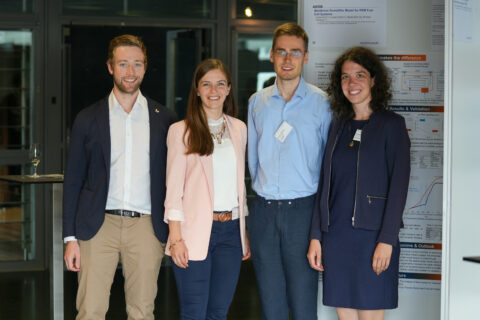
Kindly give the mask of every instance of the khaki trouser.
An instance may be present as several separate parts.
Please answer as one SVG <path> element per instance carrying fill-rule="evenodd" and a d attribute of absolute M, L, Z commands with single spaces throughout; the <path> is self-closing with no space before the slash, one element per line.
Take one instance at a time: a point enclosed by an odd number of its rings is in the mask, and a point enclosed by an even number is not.
<path fill-rule="evenodd" d="M 109 305 L 110 290 L 118 263 L 121 260 L 125 284 L 124 288 L 125 292 L 126 307 L 129 320 L 153 319 L 154 302 L 157 292 L 157 280 L 162 258 L 164 254 L 165 244 L 161 243 L 155 236 L 150 215 L 145 215 L 139 218 L 130 218 L 106 214 L 104 223 L 98 232 L 92 239 L 85 241 L 79 241 L 80 249 L 80 270 L 77 277 L 79 283 L 76 306 L 78 311 L 77 320 L 89 320 L 104 319 Z"/>

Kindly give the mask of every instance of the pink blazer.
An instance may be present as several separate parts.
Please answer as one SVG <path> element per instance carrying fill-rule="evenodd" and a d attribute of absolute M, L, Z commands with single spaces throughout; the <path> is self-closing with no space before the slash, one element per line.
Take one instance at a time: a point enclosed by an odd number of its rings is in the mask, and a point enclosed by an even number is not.
<path fill-rule="evenodd" d="M 213 163 L 212 156 L 201 156 L 197 154 L 185 155 L 186 149 L 184 139 L 185 121 L 180 121 L 170 126 L 167 139 L 167 165 L 166 180 L 167 188 L 165 204 L 165 221 L 169 220 L 169 214 L 174 210 L 183 212 L 184 220 L 181 224 L 181 233 L 189 253 L 189 260 L 200 261 L 206 258 L 209 244 L 213 218 L 213 198 L 214 194 L 213 177 Z M 226 115 L 226 123 L 236 153 L 240 232 L 241 237 L 243 254 L 246 254 L 245 231 L 245 217 L 248 213 L 246 201 L 246 191 L 244 179 L 245 165 L 245 151 L 247 139 L 247 132 L 246 125 L 240 120 Z M 166 254 L 170 256 L 170 237 L 166 247 Z"/>

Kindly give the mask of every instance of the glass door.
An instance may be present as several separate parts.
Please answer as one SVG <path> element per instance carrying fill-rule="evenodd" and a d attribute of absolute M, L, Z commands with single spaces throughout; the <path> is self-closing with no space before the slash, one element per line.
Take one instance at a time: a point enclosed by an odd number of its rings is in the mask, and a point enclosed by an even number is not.
<path fill-rule="evenodd" d="M 251 95 L 257 91 L 273 83 L 275 79 L 275 74 L 273 70 L 273 66 L 270 60 L 270 50 L 272 43 L 272 36 L 273 32 L 268 33 L 238 33 L 236 39 L 236 45 L 237 49 L 236 56 L 236 79 L 239 110 L 239 116 L 243 121 L 247 122 L 248 106 L 248 100 Z"/>
<path fill-rule="evenodd" d="M 0 175 L 9 175 L 30 174 L 32 168 L 28 161 L 28 153 L 29 145 L 34 142 L 32 126 L 33 122 L 33 57 L 32 34 L 31 30 L 0 30 Z M 34 260 L 36 256 L 35 235 L 34 194 L 35 188 L 31 185 L 23 185 L 16 183 L 0 182 L 0 263 L 28 261 Z"/>
<path fill-rule="evenodd" d="M 179 120 L 185 117 L 192 77 L 197 64 L 201 61 L 201 48 L 202 30 L 181 29 L 179 30 L 171 30 L 167 31 L 166 49 L 167 54 L 166 77 L 166 106 L 173 109 L 177 113 Z M 203 55 L 209 56 L 207 53 Z"/>

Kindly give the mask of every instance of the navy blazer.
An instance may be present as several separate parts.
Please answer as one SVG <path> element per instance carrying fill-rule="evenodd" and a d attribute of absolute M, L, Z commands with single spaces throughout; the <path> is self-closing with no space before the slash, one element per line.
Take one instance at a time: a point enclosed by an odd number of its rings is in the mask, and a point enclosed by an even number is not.
<path fill-rule="evenodd" d="M 77 115 L 72 128 L 64 182 L 63 207 L 63 236 L 73 236 L 81 240 L 87 240 L 91 238 L 98 232 L 104 221 L 110 176 L 111 147 L 108 96 L 103 99 L 84 109 Z M 155 234 L 161 242 L 166 242 L 168 235 L 168 226 L 163 222 L 164 208 L 164 202 L 166 191 L 166 138 L 170 124 L 176 121 L 175 113 L 151 99 L 147 98 L 149 114 L 150 130 L 150 166 L 151 188 L 151 210 L 152 222 Z"/>
<path fill-rule="evenodd" d="M 353 227 L 371 230 L 380 230 L 376 241 L 397 245 L 399 230 L 403 226 L 402 217 L 406 200 L 410 175 L 410 142 L 404 119 L 403 117 L 391 111 L 372 113 L 369 122 L 362 128 L 361 145 L 359 149 L 357 169 L 357 185 L 352 223 Z M 321 232 L 328 232 L 329 222 L 329 191 L 331 183 L 331 164 L 336 142 L 346 122 L 335 120 L 331 125 L 325 151 L 317 196 L 312 219 L 311 238 L 321 240 Z"/>

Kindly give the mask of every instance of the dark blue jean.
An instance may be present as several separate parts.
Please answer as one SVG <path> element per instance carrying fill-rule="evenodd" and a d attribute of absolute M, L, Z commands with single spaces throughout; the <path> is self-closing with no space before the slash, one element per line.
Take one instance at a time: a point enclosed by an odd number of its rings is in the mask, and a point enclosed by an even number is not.
<path fill-rule="evenodd" d="M 288 200 L 267 200 L 257 195 L 249 215 L 248 228 L 252 257 L 261 298 L 263 319 L 270 320 L 287 320 L 290 311 L 294 320 L 313 320 L 317 318 L 318 272 L 310 268 L 306 255 L 309 247 L 309 233 L 315 196 Z"/>
<path fill-rule="evenodd" d="M 238 219 L 226 222 L 219 222 L 213 221 L 208 254 L 206 259 L 202 261 L 188 261 L 189 267 L 185 269 L 179 268 L 172 262 L 179 296 L 181 319 L 209 320 L 226 319 L 227 313 L 233 298 L 237 283 L 240 271 L 242 255 L 242 250 L 240 236 L 239 221 Z"/>

